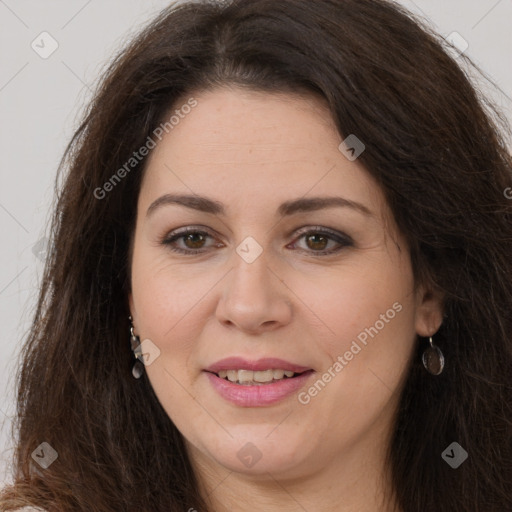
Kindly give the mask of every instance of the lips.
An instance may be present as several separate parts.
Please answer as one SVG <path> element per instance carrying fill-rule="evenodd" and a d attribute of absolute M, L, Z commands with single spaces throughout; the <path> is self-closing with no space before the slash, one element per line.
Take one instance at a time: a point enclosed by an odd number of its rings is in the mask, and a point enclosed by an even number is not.
<path fill-rule="evenodd" d="M 306 384 L 315 372 L 313 369 L 277 358 L 264 358 L 256 361 L 252 361 L 237 357 L 219 360 L 204 370 L 210 384 L 217 393 L 227 401 L 240 407 L 262 407 L 274 404 L 298 392 L 298 390 Z M 293 372 L 293 376 L 269 380 L 264 376 L 270 370 L 277 370 L 289 374 Z M 237 382 L 233 382 L 223 376 L 228 373 L 233 374 L 235 371 L 238 377 Z M 256 382 L 252 379 L 269 381 L 263 383 Z M 243 382 L 239 382 L 240 377 Z"/>

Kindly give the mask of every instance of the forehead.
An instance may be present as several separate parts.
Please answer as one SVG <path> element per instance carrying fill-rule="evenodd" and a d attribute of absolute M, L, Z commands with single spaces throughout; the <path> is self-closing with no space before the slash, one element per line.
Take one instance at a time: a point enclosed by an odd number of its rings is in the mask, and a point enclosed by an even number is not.
<path fill-rule="evenodd" d="M 175 191 L 214 196 L 229 203 L 243 198 L 245 206 L 259 207 L 263 198 L 283 201 L 308 194 L 315 196 L 321 194 L 338 195 L 355 200 L 365 199 L 375 205 L 383 201 L 378 186 L 358 161 L 349 161 L 338 148 L 342 140 L 325 102 L 315 96 L 279 93 L 268 93 L 229 88 L 222 88 L 190 95 L 176 102 L 168 116 L 179 114 L 178 120 L 152 151 L 148 160 L 141 195 L 142 201 L 150 201 L 158 194 Z M 192 96 L 197 104 L 193 108 L 180 110 L 180 106 L 186 104 Z"/>
<path fill-rule="evenodd" d="M 237 88 L 221 88 L 192 95 L 197 103 L 187 114 L 183 114 L 176 124 L 165 134 L 161 142 L 153 153 L 157 154 L 168 148 L 181 155 L 194 146 L 195 153 L 187 155 L 187 160 L 201 162 L 205 156 L 211 157 L 235 153 L 243 159 L 240 163 L 251 163 L 255 160 L 261 161 L 265 154 L 278 158 L 282 153 L 288 159 L 295 154 L 297 161 L 311 152 L 311 146 L 318 146 L 317 157 L 323 146 L 336 142 L 337 134 L 329 111 L 324 101 L 316 97 L 293 94 L 256 92 Z M 183 98 L 175 103 L 170 113 L 178 111 L 186 104 L 188 98 Z"/>

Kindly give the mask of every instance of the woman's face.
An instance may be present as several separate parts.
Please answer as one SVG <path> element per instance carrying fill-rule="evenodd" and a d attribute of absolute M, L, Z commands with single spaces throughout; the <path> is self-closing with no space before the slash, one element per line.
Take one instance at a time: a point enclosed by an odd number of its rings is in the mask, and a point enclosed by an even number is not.
<path fill-rule="evenodd" d="M 381 190 L 352 153 L 339 150 L 341 140 L 325 106 L 317 98 L 258 93 L 224 88 L 194 95 L 197 105 L 186 111 L 151 152 L 139 196 L 132 265 L 132 291 L 129 298 L 136 331 L 148 356 L 146 371 L 160 403 L 184 437 L 193 460 L 204 465 L 244 473 L 300 477 L 363 456 L 368 464 L 378 464 L 384 452 L 417 335 L 433 335 L 441 321 L 439 302 L 421 286 L 415 291 L 408 247 L 396 227 Z"/>

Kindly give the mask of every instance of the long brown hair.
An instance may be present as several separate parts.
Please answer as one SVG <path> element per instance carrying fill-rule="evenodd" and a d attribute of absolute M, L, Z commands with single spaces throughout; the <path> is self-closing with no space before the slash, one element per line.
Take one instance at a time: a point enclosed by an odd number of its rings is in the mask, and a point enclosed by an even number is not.
<path fill-rule="evenodd" d="M 16 450 L 14 461 L 14 486 L 3 489 L 0 508 L 7 511 L 30 502 L 52 511 L 207 511 L 180 434 L 159 403 L 146 376 L 136 381 L 130 373 L 134 359 L 129 341 L 127 294 L 130 284 L 130 242 L 134 230 L 137 199 L 146 158 L 137 163 L 101 197 L 97 191 L 143 146 L 179 99 L 198 91 L 229 85 L 270 92 L 307 92 L 326 99 L 340 135 L 356 134 L 367 147 L 359 160 L 382 187 L 398 225 L 410 244 L 415 278 L 445 292 L 445 319 L 436 339 L 447 360 L 445 371 L 435 378 L 421 367 L 420 356 L 425 340 L 417 339 L 417 351 L 402 396 L 389 458 L 398 505 L 406 512 L 501 512 L 512 510 L 512 204 L 506 193 L 512 183 L 512 162 L 504 140 L 505 120 L 480 96 L 437 36 L 397 4 L 383 0 L 237 0 L 219 3 L 197 2 L 169 6 L 113 61 L 66 152 L 60 170 L 67 169 L 53 217 L 50 250 L 32 327 L 23 349 L 17 384 Z M 453 470 L 440 455 L 454 440 L 468 452 L 468 460 Z M 44 441 L 57 451 L 58 457 L 46 470 L 35 464 L 30 454 Z"/>

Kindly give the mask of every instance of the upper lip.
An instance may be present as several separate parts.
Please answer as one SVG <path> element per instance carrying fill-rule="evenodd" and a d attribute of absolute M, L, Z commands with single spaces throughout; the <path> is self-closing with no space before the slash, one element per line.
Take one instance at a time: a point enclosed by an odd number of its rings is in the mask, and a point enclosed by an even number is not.
<path fill-rule="evenodd" d="M 239 357 L 229 357 L 218 361 L 206 368 L 205 371 L 216 373 L 222 370 L 243 370 L 262 371 L 272 369 L 281 369 L 287 371 L 292 371 L 296 373 L 300 373 L 312 369 L 309 367 L 302 366 L 277 358 L 263 358 L 256 360 L 250 360 Z"/>

